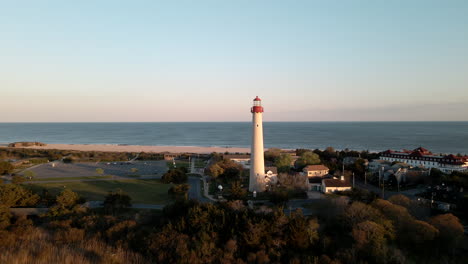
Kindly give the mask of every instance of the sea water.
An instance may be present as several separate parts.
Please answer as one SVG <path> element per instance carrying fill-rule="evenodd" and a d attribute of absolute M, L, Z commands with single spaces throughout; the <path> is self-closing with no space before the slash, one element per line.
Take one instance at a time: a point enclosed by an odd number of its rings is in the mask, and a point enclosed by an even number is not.
<path fill-rule="evenodd" d="M 290 149 L 300 148 L 323 149 L 329 146 L 339 149 L 381 151 L 389 149 L 411 149 L 422 146 L 436 153 L 456 153 L 468 154 L 468 122 L 264 122 L 264 143 L 266 148 L 274 147 Z M 249 147 L 251 139 L 251 122 L 173 122 L 161 123 L 156 123 L 0 123 L 0 143 L 7 143 L 19 141 L 37 141 L 46 143 L 69 144 L 100 144 L 190 146 Z"/>

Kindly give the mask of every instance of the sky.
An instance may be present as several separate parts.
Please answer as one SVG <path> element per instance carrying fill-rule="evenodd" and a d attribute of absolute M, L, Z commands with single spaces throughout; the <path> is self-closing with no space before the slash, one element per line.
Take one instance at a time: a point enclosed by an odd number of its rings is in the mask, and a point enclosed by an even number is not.
<path fill-rule="evenodd" d="M 265 121 L 468 121 L 468 10 L 468 0 L 437 1 L 427 0 L 383 0 L 265 1 L 261 0 L 135 1 L 100 0 L 14 1 L 0 0 L 0 122 L 132 122 L 187 121 L 247 121 L 251 119 L 250 108 L 253 98 L 258 95 L 263 101 Z"/>

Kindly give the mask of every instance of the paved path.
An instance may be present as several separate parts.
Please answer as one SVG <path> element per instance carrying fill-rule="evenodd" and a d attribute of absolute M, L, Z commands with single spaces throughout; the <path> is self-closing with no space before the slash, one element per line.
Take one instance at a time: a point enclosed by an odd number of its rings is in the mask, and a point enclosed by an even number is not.
<path fill-rule="evenodd" d="M 132 204 L 131 208 L 142 209 L 152 209 L 161 210 L 167 205 L 163 204 L 145 204 L 135 203 L 137 204 Z M 103 207 L 103 201 L 89 201 L 84 204 L 85 207 L 94 208 L 98 208 Z"/>
<path fill-rule="evenodd" d="M 137 180 L 156 179 L 160 179 L 161 177 L 162 176 L 158 176 L 146 175 L 148 176 L 133 177 L 117 176 L 113 176 L 109 178 L 92 178 L 86 179 L 88 178 L 80 179 L 65 179 L 57 180 L 37 181 L 39 180 L 33 181 L 35 180 L 29 181 L 24 182 L 26 183 L 36 184 L 45 183 L 57 183 L 76 182 L 97 181 L 108 181 L 129 180 Z"/>
<path fill-rule="evenodd" d="M 188 179 L 188 184 L 190 185 L 189 194 L 189 198 L 191 199 L 195 199 L 201 202 L 211 202 L 214 200 L 211 200 L 204 195 L 205 192 L 206 194 L 206 188 L 207 187 L 203 188 L 203 195 L 202 192 L 202 185 L 201 187 L 202 181 L 204 184 L 202 177 L 190 176 Z"/>

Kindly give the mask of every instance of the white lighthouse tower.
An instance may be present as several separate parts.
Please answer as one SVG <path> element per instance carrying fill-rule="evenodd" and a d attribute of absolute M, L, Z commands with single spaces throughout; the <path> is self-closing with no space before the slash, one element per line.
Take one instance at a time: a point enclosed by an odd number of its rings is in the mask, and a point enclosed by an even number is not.
<path fill-rule="evenodd" d="M 263 108 L 261 105 L 261 99 L 257 96 L 253 101 L 253 106 L 251 109 L 252 117 L 252 134 L 251 157 L 250 175 L 249 186 L 249 191 L 261 192 L 265 190 L 265 173 L 264 156 L 263 133 L 263 122 L 262 120 Z"/>

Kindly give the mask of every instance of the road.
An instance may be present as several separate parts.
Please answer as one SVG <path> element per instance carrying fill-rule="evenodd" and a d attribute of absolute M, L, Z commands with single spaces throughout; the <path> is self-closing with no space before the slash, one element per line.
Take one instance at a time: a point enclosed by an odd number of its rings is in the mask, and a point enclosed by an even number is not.
<path fill-rule="evenodd" d="M 201 202 L 210 202 L 212 201 L 203 196 L 202 191 L 201 183 L 201 179 L 200 177 L 190 176 L 188 179 L 188 184 L 190 185 L 189 194 L 189 198 L 191 199 L 195 199 Z"/>
<path fill-rule="evenodd" d="M 109 178 L 100 178 L 80 179 L 65 179 L 57 180 L 37 181 L 39 180 L 26 181 L 25 183 L 35 184 L 50 183 L 74 182 L 98 181 L 104 181 L 125 180 L 137 180 L 156 179 L 160 179 L 161 177 L 162 176 L 157 176 L 149 175 L 147 176 L 133 177 L 117 176 L 113 176 Z"/>
<path fill-rule="evenodd" d="M 414 188 L 416 189 L 405 190 L 398 192 L 385 190 L 384 195 L 386 200 L 392 196 L 397 194 L 401 194 L 406 196 L 411 199 L 415 199 L 417 198 L 416 194 L 420 193 L 425 191 L 425 188 Z M 355 185 L 357 188 L 364 189 L 377 193 L 381 198 L 382 193 L 382 189 L 370 184 L 365 184 L 364 182 L 358 181 L 356 179 Z"/>

